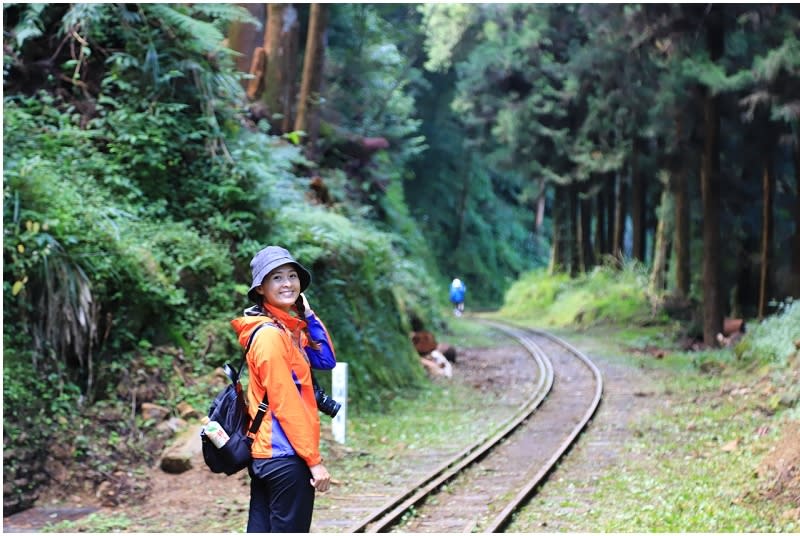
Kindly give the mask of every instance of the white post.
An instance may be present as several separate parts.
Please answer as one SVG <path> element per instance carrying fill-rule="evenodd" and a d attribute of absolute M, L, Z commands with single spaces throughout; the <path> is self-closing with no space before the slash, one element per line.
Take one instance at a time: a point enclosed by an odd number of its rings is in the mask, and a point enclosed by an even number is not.
<path fill-rule="evenodd" d="M 347 393 L 348 391 L 348 363 L 338 362 L 332 371 L 332 398 L 341 404 L 341 408 L 332 422 L 332 432 L 334 439 L 341 444 L 345 444 L 346 434 Z"/>

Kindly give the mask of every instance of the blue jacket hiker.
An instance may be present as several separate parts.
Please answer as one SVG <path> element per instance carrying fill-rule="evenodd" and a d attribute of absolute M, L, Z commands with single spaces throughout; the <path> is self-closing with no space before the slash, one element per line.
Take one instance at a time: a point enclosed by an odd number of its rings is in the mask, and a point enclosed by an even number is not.
<path fill-rule="evenodd" d="M 454 307 L 454 315 L 459 317 L 463 314 L 466 291 L 466 286 L 459 278 L 455 278 L 452 282 L 449 289 L 450 300 Z"/>

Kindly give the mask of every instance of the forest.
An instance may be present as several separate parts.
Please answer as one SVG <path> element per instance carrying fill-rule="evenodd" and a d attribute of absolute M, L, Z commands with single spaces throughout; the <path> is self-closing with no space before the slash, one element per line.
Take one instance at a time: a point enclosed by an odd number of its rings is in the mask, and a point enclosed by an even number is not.
<path fill-rule="evenodd" d="M 246 307 L 250 257 L 266 244 L 283 244 L 314 273 L 309 297 L 330 328 L 341 356 L 350 363 L 354 411 L 381 406 L 427 381 L 407 333 L 421 326 L 444 330 L 448 315 L 447 286 L 454 276 L 468 283 L 468 306 L 491 311 L 526 299 L 517 283 L 533 273 L 573 280 L 593 273 L 622 274 L 633 266 L 648 273 L 641 295 L 641 322 L 679 322 L 701 348 L 717 348 L 726 318 L 763 319 L 785 310 L 800 293 L 800 10 L 793 4 L 84 4 L 3 4 L 3 384 L 4 472 L 34 473 L 55 435 L 77 445 L 76 459 L 91 459 L 91 422 L 109 422 L 117 441 L 150 429 L 133 414 L 144 400 L 205 406 L 215 390 L 201 378 L 239 352 L 229 321 Z M 4 492 L 4 513 L 29 507 L 46 475 Z M 9 448 L 19 442 L 30 446 L 23 455 Z"/>

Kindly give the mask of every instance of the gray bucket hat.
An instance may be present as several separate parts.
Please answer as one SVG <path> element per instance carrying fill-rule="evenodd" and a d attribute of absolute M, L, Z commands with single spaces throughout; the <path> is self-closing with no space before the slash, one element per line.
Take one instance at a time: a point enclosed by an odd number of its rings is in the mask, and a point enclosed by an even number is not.
<path fill-rule="evenodd" d="M 255 304 L 261 304 L 261 296 L 255 291 L 256 287 L 260 286 L 264 278 L 273 270 L 278 267 L 288 263 L 294 264 L 297 270 L 300 280 L 301 288 L 301 292 L 305 291 L 311 283 L 311 275 L 309 271 L 292 257 L 288 250 L 278 246 L 267 246 L 258 252 L 251 261 L 252 281 L 251 286 L 248 292 L 248 296 Z"/>

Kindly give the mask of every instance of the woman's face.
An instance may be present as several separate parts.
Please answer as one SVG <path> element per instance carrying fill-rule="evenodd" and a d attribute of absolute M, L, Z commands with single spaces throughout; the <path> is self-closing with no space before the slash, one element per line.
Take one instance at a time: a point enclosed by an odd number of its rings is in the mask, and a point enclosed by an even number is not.
<path fill-rule="evenodd" d="M 264 296 L 268 304 L 288 312 L 295 303 L 300 294 L 301 285 L 299 276 L 295 268 L 292 264 L 284 264 L 273 270 L 264 278 L 261 285 L 256 288 L 257 293 Z"/>

